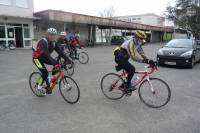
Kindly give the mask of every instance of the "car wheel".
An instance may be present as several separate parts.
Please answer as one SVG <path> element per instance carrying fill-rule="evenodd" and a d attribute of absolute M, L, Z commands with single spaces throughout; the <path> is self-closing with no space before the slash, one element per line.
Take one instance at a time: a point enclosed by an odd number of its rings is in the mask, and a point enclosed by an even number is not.
<path fill-rule="evenodd" d="M 189 66 L 191 68 L 193 68 L 195 64 L 195 60 L 194 56 L 191 60 L 191 62 Z"/>

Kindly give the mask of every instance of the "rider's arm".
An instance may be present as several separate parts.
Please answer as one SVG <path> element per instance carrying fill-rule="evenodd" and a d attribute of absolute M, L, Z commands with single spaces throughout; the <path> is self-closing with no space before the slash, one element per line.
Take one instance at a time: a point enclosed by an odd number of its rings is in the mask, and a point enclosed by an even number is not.
<path fill-rule="evenodd" d="M 55 50 L 61 57 L 65 59 L 65 61 L 70 62 L 72 61 L 64 54 L 64 53 L 61 49 L 59 45 L 60 44 L 56 44 L 55 46 Z"/>
<path fill-rule="evenodd" d="M 40 40 L 42 41 L 39 41 L 38 45 L 41 51 L 41 55 L 40 53 L 41 57 L 43 57 L 49 65 L 54 65 L 58 64 L 56 60 L 50 56 L 49 50 L 48 49 L 47 44 L 44 40 Z"/>
<path fill-rule="evenodd" d="M 129 47 L 130 51 L 131 59 L 137 62 L 141 63 L 145 60 L 143 59 L 142 59 L 136 56 L 134 45 L 130 45 L 130 49 Z M 138 53 L 139 53 L 139 52 L 138 51 Z M 143 57 L 142 56 L 142 58 L 143 58 Z"/>

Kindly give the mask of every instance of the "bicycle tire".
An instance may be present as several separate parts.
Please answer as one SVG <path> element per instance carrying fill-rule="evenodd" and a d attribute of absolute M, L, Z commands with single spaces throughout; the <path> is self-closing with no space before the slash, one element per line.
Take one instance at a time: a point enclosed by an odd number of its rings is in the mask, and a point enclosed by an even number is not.
<path fill-rule="evenodd" d="M 111 100 L 118 100 L 122 98 L 125 94 L 122 90 L 119 89 L 119 93 L 121 90 L 121 94 L 118 95 L 120 96 L 114 97 L 110 96 L 103 90 L 105 90 L 104 85 L 104 79 L 105 81 L 107 77 L 111 75 L 116 77 L 123 82 L 121 83 L 124 84 L 125 84 L 125 81 L 118 75 L 114 73 L 109 73 L 105 75 L 101 80 L 101 88 L 102 92 L 106 98 L 110 99 Z M 109 86 L 113 86 L 111 85 L 113 84 L 109 85 Z M 111 92 L 110 89 L 109 91 Z"/>
<path fill-rule="evenodd" d="M 34 75 L 38 74 L 41 78 L 42 76 L 40 72 L 34 72 L 30 74 L 29 79 L 29 85 L 31 90 L 35 96 L 40 97 L 44 97 L 44 95 L 41 95 L 37 94 L 35 90 L 32 85 L 32 81 L 31 83 L 33 75 Z M 34 86 L 36 87 L 35 84 Z"/>
<path fill-rule="evenodd" d="M 80 91 L 79 87 L 75 81 L 75 80 L 70 77 L 66 76 L 64 76 L 64 78 L 59 81 L 59 90 L 61 95 L 65 101 L 71 104 L 74 104 L 78 102 L 80 98 Z M 70 99 L 66 97 L 63 91 L 63 89 L 61 86 L 63 80 L 65 80 L 65 83 L 66 81 L 69 85 L 69 81 L 70 79 L 74 84 L 76 88 L 77 94 L 77 98 L 76 96 L 75 100 L 68 100 Z M 71 91 L 71 86 L 73 85 L 70 84 L 71 85 L 69 89 L 67 89 L 68 92 L 67 93 L 70 91 Z M 66 89 L 65 87 L 64 90 L 66 90 Z"/>
<path fill-rule="evenodd" d="M 89 55 L 85 52 L 82 52 L 78 53 L 78 59 L 81 64 L 87 64 L 89 61 Z M 86 60 L 84 61 L 82 61 L 82 58 L 86 58 Z M 82 55 L 86 56 L 84 57 L 80 55 Z M 81 57 L 80 58 L 80 56 L 81 56 Z"/>
<path fill-rule="evenodd" d="M 144 80 L 140 85 L 138 91 L 140 100 L 146 105 L 149 107 L 154 108 L 160 108 L 164 106 L 170 101 L 171 97 L 171 90 L 169 86 L 164 80 L 157 78 L 150 78 L 151 82 L 153 80 L 157 80 L 158 81 L 164 85 L 165 85 L 166 88 L 168 93 L 167 96 L 166 101 L 163 103 L 159 105 L 155 105 L 151 104 L 146 100 L 145 99 L 142 95 L 141 90 L 142 86 L 146 83 L 150 84 L 148 82 L 148 80 Z M 154 93 L 153 95 L 155 95 Z M 155 87 L 154 88 L 155 90 Z"/>

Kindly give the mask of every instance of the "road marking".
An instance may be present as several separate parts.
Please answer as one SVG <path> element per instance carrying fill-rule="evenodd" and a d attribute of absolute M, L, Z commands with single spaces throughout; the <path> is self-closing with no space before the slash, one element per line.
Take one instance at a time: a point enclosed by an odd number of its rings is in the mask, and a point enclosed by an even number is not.
<path fill-rule="evenodd" d="M 16 80 L 12 82 L 6 82 L 0 83 L 0 87 L 7 86 L 5 85 L 15 84 L 22 83 L 28 80 L 24 78 L 25 79 Z"/>

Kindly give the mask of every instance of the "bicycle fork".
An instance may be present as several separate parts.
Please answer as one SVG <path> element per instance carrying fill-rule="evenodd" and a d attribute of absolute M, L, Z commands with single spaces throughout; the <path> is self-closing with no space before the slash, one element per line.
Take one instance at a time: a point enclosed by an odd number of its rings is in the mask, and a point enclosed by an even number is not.
<path fill-rule="evenodd" d="M 150 88 L 153 94 L 155 94 L 155 91 L 152 84 L 150 80 L 150 76 L 148 74 L 147 79 L 147 80 L 150 86 Z"/>

